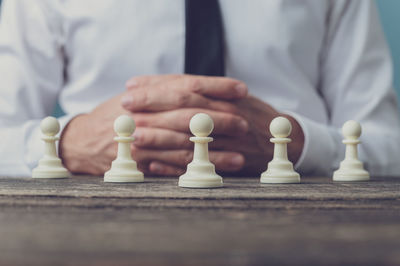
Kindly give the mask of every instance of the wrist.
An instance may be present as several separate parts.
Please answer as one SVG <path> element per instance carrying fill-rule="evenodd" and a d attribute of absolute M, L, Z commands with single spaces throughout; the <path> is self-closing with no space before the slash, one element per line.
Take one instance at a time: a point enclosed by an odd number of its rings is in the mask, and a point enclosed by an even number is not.
<path fill-rule="evenodd" d="M 82 149 L 80 149 L 78 141 L 83 138 L 82 133 L 86 130 L 82 130 L 82 127 L 86 124 L 85 119 L 86 115 L 82 114 L 75 117 L 66 125 L 60 136 L 59 147 L 59 156 L 63 163 L 66 168 L 72 173 L 77 172 L 81 172 L 82 166 L 82 162 L 81 158 L 85 155 L 82 154 Z"/>

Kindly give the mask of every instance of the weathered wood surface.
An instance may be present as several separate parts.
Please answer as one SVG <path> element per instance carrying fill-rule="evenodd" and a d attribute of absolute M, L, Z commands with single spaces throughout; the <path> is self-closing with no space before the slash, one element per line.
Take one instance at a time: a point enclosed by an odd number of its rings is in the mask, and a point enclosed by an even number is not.
<path fill-rule="evenodd" d="M 40 180 L 9 178 L 0 178 L 0 265 L 115 265 L 263 265 L 267 264 L 336 265 L 400 265 L 400 178 L 377 178 L 365 183 L 334 183 L 328 178 L 303 178 L 301 184 L 283 185 L 260 185 L 255 178 L 224 179 L 225 187 L 221 189 L 202 189 L 198 190 L 177 188 L 177 178 L 148 178 L 144 184 L 104 184 L 100 177 L 79 177 L 61 180 Z"/>

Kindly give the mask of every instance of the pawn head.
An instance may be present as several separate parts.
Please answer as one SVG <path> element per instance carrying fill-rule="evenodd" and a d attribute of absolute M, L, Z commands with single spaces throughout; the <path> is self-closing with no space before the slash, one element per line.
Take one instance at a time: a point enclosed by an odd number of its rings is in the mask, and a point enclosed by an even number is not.
<path fill-rule="evenodd" d="M 134 120 L 129 116 L 127 115 L 121 115 L 115 120 L 114 125 L 114 130 L 117 134 L 119 136 L 124 137 L 128 137 L 132 135 L 136 127 Z"/>
<path fill-rule="evenodd" d="M 189 127 L 193 135 L 197 137 L 207 137 L 213 131 L 214 125 L 212 118 L 208 115 L 204 113 L 198 113 L 191 118 Z"/>
<path fill-rule="evenodd" d="M 281 116 L 274 118 L 270 124 L 270 131 L 273 137 L 278 138 L 286 138 L 290 135 L 292 128 L 290 121 L 286 118 Z"/>
<path fill-rule="evenodd" d="M 55 117 L 49 116 L 48 116 L 41 121 L 40 127 L 43 134 L 49 136 L 54 136 L 58 133 L 60 129 L 60 125 L 58 121 Z"/>
<path fill-rule="evenodd" d="M 352 120 L 348 120 L 350 121 L 345 122 L 342 128 L 342 132 L 343 136 L 347 139 L 358 139 L 361 135 L 362 131 L 360 123 L 357 123 L 359 122 Z"/>

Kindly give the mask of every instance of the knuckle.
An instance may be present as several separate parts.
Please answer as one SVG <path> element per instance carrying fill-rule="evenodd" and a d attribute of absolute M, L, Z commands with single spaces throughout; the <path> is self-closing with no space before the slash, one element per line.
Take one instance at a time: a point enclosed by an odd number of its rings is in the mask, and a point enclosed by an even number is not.
<path fill-rule="evenodd" d="M 186 107 L 188 104 L 190 100 L 190 94 L 186 93 L 178 93 L 176 96 L 177 106 L 180 107 Z"/>
<path fill-rule="evenodd" d="M 145 133 L 147 134 L 143 134 L 143 143 L 144 145 L 153 147 L 157 145 L 157 139 L 155 135 L 153 134 Z"/>
<path fill-rule="evenodd" d="M 180 114 L 178 114 L 179 118 L 178 120 L 180 124 L 180 127 L 186 129 L 185 132 L 187 132 L 189 131 L 189 127 L 187 125 L 191 124 L 190 123 L 191 118 L 196 114 L 196 111 L 183 111 L 185 112 L 180 112 Z"/>
<path fill-rule="evenodd" d="M 138 127 L 145 127 L 149 125 L 148 117 L 144 115 L 136 115 L 134 118 L 134 120 L 137 128 Z"/>
<path fill-rule="evenodd" d="M 148 94 L 148 91 L 146 90 L 141 90 L 139 95 L 140 95 L 137 99 L 138 105 L 144 107 L 142 108 L 146 108 L 150 106 L 151 104 L 150 98 Z"/>
<path fill-rule="evenodd" d="M 200 92 L 201 90 L 201 82 L 199 78 L 195 77 L 191 76 L 193 77 L 185 77 L 185 87 L 189 90 L 193 92 Z"/>
<path fill-rule="evenodd" d="M 168 94 L 166 93 L 171 93 L 171 91 L 176 89 L 175 85 L 173 83 L 169 82 L 165 82 L 165 83 L 158 84 L 153 87 L 155 89 L 162 92 L 163 93 Z"/>
<path fill-rule="evenodd" d="M 224 121 L 220 124 L 222 125 L 224 130 L 234 128 L 235 123 L 237 123 L 237 120 L 235 116 L 230 114 L 227 114 L 223 120 Z"/>
<path fill-rule="evenodd" d="M 223 104 L 225 105 L 221 105 L 219 106 L 223 106 L 224 110 L 225 111 L 232 114 L 237 115 L 241 114 L 240 113 L 239 108 L 236 106 L 232 104 Z"/>

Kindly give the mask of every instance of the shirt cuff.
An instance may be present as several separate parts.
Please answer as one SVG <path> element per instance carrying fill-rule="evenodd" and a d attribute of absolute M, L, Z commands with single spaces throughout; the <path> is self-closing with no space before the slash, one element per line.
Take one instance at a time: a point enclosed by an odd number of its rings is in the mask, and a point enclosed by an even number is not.
<path fill-rule="evenodd" d="M 304 143 L 303 150 L 300 157 L 295 166 L 296 170 L 303 174 L 314 175 L 331 175 L 334 167 L 339 163 L 336 161 L 338 150 L 334 135 L 337 135 L 327 125 L 317 122 L 296 113 L 284 111 L 284 113 L 293 117 L 299 124 L 303 131 L 304 137 Z"/>

